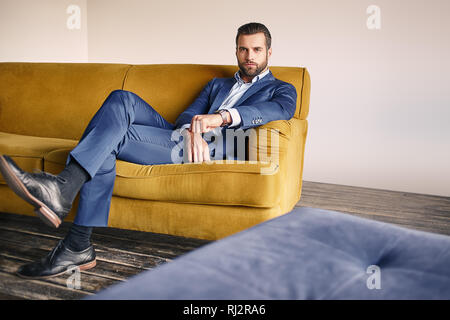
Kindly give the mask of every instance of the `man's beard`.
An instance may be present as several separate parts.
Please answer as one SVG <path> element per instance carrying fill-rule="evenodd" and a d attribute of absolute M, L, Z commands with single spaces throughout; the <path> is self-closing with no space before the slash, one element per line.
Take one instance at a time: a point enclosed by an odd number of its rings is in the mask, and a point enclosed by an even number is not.
<path fill-rule="evenodd" d="M 266 60 L 260 65 L 255 64 L 256 66 L 256 68 L 252 69 L 246 69 L 245 64 L 245 62 L 241 63 L 242 62 L 238 62 L 238 66 L 242 74 L 247 77 L 253 78 L 260 74 L 266 68 L 268 64 L 268 61 L 266 57 Z"/>

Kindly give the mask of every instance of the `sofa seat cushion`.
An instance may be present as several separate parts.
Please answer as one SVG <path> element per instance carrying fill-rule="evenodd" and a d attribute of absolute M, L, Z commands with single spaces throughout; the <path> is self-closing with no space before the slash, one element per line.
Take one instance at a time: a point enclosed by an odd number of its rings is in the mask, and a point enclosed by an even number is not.
<path fill-rule="evenodd" d="M 49 138 L 30 136 L 0 132 L 0 154 L 4 154 L 10 156 L 23 170 L 31 172 L 35 169 L 44 170 L 43 160 L 46 153 L 56 149 L 75 147 L 78 141 L 65 139 Z M 0 184 L 6 184 L 1 174 L 0 176 Z"/>
<path fill-rule="evenodd" d="M 268 162 L 261 162 L 251 161 L 241 162 L 213 161 L 206 163 L 169 164 L 157 165 L 142 165 L 116 160 L 116 179 L 113 192 L 114 196 L 144 200 L 165 201 L 184 203 L 224 205 L 233 205 L 270 208 L 279 205 L 280 173 L 278 165 Z M 46 154 L 44 165 L 47 171 L 57 173 L 62 170 L 68 155 L 71 149 L 60 149 Z"/>

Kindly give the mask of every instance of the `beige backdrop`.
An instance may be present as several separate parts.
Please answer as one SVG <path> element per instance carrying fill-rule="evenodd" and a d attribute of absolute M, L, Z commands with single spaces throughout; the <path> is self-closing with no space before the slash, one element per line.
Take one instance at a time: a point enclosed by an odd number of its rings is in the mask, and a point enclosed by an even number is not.
<path fill-rule="evenodd" d="M 140 0 L 0 0 L 0 61 L 53 61 L 135 63 L 139 64 L 174 63 L 235 64 L 234 41 L 237 26 L 252 21 L 263 22 L 270 28 L 273 38 L 273 53 L 270 64 L 284 66 L 306 66 L 311 73 L 312 83 L 310 114 L 310 128 L 306 149 L 304 172 L 304 180 L 439 195 L 450 196 L 450 21 L 450 0 L 315 0 L 241 1 L 191 0 L 144 1 Z M 68 30 L 66 23 L 70 15 L 65 11 L 70 4 L 78 5 L 81 10 L 81 29 Z M 371 30 L 367 26 L 367 21 L 373 14 L 365 12 L 371 4 L 380 7 L 381 29 Z"/>

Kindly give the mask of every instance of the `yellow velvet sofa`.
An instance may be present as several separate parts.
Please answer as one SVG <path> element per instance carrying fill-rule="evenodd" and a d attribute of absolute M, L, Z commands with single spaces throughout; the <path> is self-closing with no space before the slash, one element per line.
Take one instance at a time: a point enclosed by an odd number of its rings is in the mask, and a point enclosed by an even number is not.
<path fill-rule="evenodd" d="M 195 163 L 155 165 L 139 165 L 118 160 L 116 177 L 109 217 L 109 227 L 146 231 L 213 240 L 219 239 L 290 211 L 301 197 L 303 163 L 308 124 L 307 119 L 309 107 L 310 79 L 306 68 L 288 67 L 270 67 L 275 77 L 291 83 L 296 87 L 298 96 L 295 116 L 289 121 L 273 121 L 258 128 L 273 129 L 268 133 L 269 139 L 262 139 L 261 130 L 255 130 L 259 139 L 248 146 L 258 154 L 257 161 Z M 196 97 L 207 82 L 214 77 L 232 77 L 237 66 L 179 64 L 145 65 L 82 63 L 28 63 L 6 62 L 0 64 L 0 153 L 11 156 L 23 169 L 32 172 L 35 168 L 57 174 L 63 169 L 69 151 L 75 147 L 90 119 L 100 107 L 111 91 L 121 89 L 136 93 L 151 105 L 167 120 L 173 123 L 177 117 Z M 0 212 L 34 215 L 33 207 L 14 194 L 0 175 Z M 78 202 L 77 198 L 67 220 L 73 220 Z M 270 135 L 278 133 L 278 144 L 271 143 Z M 278 152 L 278 161 L 272 161 L 271 152 Z"/>

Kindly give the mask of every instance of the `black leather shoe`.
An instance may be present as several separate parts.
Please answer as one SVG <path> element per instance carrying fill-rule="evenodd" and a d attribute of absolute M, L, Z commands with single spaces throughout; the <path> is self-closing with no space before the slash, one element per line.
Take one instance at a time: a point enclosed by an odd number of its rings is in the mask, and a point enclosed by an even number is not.
<path fill-rule="evenodd" d="M 40 260 L 20 267 L 17 272 L 17 275 L 23 278 L 32 279 L 47 278 L 57 276 L 66 273 L 67 271 L 77 267 L 81 270 L 86 270 L 96 266 L 96 256 L 95 251 L 92 245 L 83 251 L 77 252 L 72 251 L 65 246 L 62 239 L 53 250 L 44 258 Z"/>
<path fill-rule="evenodd" d="M 45 172 L 33 173 L 23 172 L 11 158 L 5 155 L 0 155 L 0 171 L 10 188 L 20 197 L 35 207 L 35 213 L 48 225 L 57 228 L 70 211 L 72 204 L 62 197 L 57 181 L 58 177 L 54 175 Z"/>

